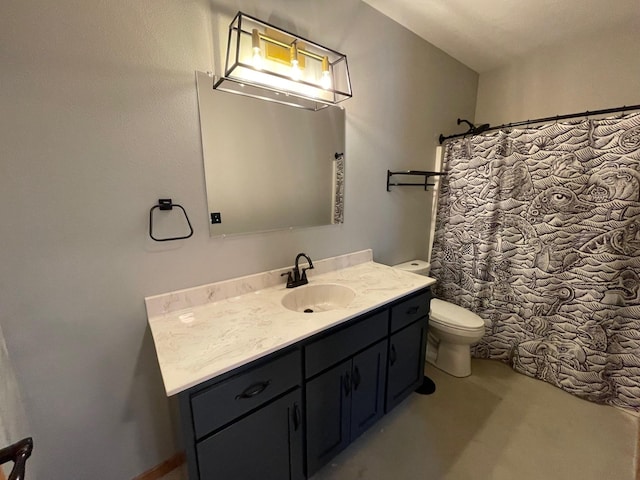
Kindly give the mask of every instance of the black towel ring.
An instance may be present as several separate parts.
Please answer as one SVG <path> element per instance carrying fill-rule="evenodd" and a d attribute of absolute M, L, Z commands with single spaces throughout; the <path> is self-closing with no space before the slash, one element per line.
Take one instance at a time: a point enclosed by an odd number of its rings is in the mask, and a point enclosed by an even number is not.
<path fill-rule="evenodd" d="M 158 204 L 154 206 L 150 209 L 149 226 L 149 235 L 153 240 L 157 242 L 178 240 L 190 238 L 194 232 L 187 214 L 185 209 L 181 205 L 172 203 L 172 199 L 159 199 Z M 172 210 L 174 206 L 181 209 L 185 217 L 188 226 L 190 231 L 188 235 L 175 237 L 162 238 L 158 238 L 154 237 L 153 232 L 153 212 L 155 209 L 166 210 Z"/>

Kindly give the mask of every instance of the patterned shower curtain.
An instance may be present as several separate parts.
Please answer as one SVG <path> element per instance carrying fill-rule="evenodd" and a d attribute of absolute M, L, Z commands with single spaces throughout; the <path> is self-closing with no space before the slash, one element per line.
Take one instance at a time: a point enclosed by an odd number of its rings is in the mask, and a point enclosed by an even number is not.
<path fill-rule="evenodd" d="M 472 349 L 473 356 L 507 361 L 516 371 L 545 381 L 585 399 L 640 410 L 640 113 L 613 118 L 584 120 L 507 130 L 455 140 L 446 144 L 434 242 L 431 275 L 439 280 L 434 287 L 435 296 L 474 311 L 485 320 L 485 336 Z"/>

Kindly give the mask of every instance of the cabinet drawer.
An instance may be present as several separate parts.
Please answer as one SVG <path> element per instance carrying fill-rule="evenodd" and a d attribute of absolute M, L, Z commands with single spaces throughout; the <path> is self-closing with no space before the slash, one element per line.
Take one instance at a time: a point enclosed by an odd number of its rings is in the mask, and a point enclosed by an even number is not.
<path fill-rule="evenodd" d="M 385 310 L 359 321 L 355 324 L 314 342 L 305 348 L 305 374 L 308 378 L 337 363 L 381 339 L 387 335 L 388 327 L 388 310 Z"/>
<path fill-rule="evenodd" d="M 430 291 L 426 291 L 416 296 L 414 296 L 392 307 L 391 312 L 391 332 L 394 332 L 408 325 L 422 317 L 428 314 L 431 295 Z"/>
<path fill-rule="evenodd" d="M 301 360 L 300 351 L 296 350 L 260 366 L 251 369 L 207 389 L 192 396 L 191 402 L 196 439 L 200 438 L 248 411 L 253 409 L 293 387 L 301 384 Z"/>

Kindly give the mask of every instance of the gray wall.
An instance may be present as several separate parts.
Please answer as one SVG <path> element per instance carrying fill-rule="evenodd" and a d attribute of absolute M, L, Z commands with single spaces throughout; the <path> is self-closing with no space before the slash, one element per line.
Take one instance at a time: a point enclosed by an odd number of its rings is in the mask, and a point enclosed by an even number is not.
<path fill-rule="evenodd" d="M 178 447 L 146 322 L 143 298 L 150 295 L 289 265 L 300 250 L 317 259 L 371 247 L 377 261 L 392 263 L 426 255 L 430 195 L 418 189 L 385 190 L 385 169 L 430 168 L 439 133 L 456 131 L 455 118 L 473 116 L 478 75 L 357 0 L 225 1 L 214 8 L 229 15 L 240 9 L 348 54 L 355 97 L 344 104 L 347 110 L 346 224 L 225 239 L 209 237 L 194 71 L 212 68 L 212 16 L 208 2 L 193 0 L 86 1 L 3 0 L 0 15 L 0 199 L 3 211 L 0 257 L 0 319 L 10 361 L 1 361 L 0 368 L 14 370 L 19 386 L 7 394 L 24 399 L 27 421 L 3 417 L 2 421 L 35 436 L 35 451 L 28 478 L 55 479 L 128 479 L 169 457 Z M 170 196 L 188 210 L 196 233 L 190 240 L 160 245 L 147 237 L 148 209 L 163 196 Z"/>
<path fill-rule="evenodd" d="M 631 19 L 628 24 L 619 26 L 613 30 L 595 31 L 589 36 L 558 43 L 551 47 L 539 49 L 522 58 L 511 62 L 506 66 L 480 75 L 475 123 L 490 123 L 494 125 L 550 116 L 629 105 L 640 104 L 640 56 L 637 51 L 640 40 L 640 25 L 636 19 Z"/>

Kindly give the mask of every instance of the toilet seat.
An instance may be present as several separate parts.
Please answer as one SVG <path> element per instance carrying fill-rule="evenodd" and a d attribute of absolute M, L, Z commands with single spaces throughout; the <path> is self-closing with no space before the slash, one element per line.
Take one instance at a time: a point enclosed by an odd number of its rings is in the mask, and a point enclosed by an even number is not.
<path fill-rule="evenodd" d="M 430 309 L 430 318 L 431 322 L 449 329 L 464 332 L 476 331 L 480 329 L 484 329 L 484 323 L 483 319 L 474 313 L 455 304 L 437 299 L 432 299 Z"/>

